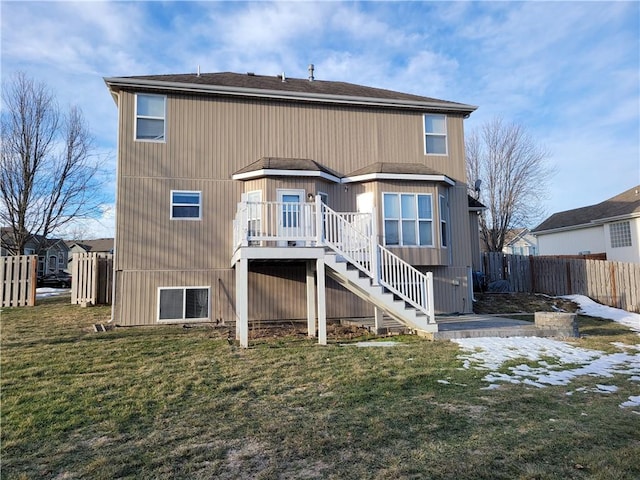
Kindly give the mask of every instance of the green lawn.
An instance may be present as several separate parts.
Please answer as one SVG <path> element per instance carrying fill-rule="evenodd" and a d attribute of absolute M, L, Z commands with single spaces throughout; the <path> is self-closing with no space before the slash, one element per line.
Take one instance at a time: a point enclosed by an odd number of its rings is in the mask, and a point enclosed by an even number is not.
<path fill-rule="evenodd" d="M 95 334 L 92 325 L 109 320 L 108 307 L 80 308 L 59 299 L 20 309 L 3 309 L 1 316 L 1 454 L 3 479 L 110 479 L 114 478 L 255 479 L 570 479 L 640 479 L 640 416 L 618 406 L 630 395 L 624 387 L 612 394 L 565 395 L 581 384 L 540 389 L 519 385 L 505 385 L 496 390 L 482 390 L 484 371 L 462 369 L 456 344 L 448 342 L 431 342 L 414 337 L 395 337 L 403 346 L 390 348 L 360 348 L 340 345 L 344 339 L 330 338 L 327 348 L 301 336 L 253 340 L 247 351 L 228 344 L 227 332 L 203 326 L 187 329 L 180 326 L 122 328 Z M 590 335 L 577 343 L 588 348 L 609 348 L 611 342 L 637 343 L 638 337 L 617 324 L 581 318 L 581 332 Z M 629 377 L 606 379 L 606 383 L 629 384 Z"/>

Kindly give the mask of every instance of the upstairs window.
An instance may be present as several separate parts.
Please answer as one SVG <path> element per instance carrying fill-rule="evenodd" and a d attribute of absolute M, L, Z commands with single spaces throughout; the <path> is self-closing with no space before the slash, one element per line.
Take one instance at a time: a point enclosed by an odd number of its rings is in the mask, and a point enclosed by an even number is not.
<path fill-rule="evenodd" d="M 171 191 L 171 219 L 201 220 L 201 192 L 197 191 Z"/>
<path fill-rule="evenodd" d="M 424 121 L 425 143 L 425 154 L 436 155 L 447 155 L 447 140 L 446 117 L 445 115 L 437 114 L 424 114 Z"/>
<path fill-rule="evenodd" d="M 432 200 L 430 194 L 383 193 L 384 231 L 385 245 L 392 246 L 433 246 L 432 207 Z"/>
<path fill-rule="evenodd" d="M 633 246 L 632 245 L 630 223 L 628 220 L 623 222 L 613 223 L 609 226 L 611 245 L 612 248 L 625 247 Z"/>
<path fill-rule="evenodd" d="M 136 113 L 135 136 L 135 140 L 154 141 L 164 142 L 165 136 L 166 97 L 161 95 L 141 94 L 136 94 Z"/>

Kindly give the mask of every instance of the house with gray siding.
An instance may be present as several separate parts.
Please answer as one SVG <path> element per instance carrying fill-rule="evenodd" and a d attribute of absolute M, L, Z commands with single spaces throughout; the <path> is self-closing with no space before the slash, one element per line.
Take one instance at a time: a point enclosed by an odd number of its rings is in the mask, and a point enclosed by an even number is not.
<path fill-rule="evenodd" d="M 249 324 L 260 321 L 307 320 L 309 334 L 326 343 L 326 320 L 374 318 L 378 327 L 386 316 L 401 322 L 416 332 L 430 333 L 438 331 L 438 314 L 472 312 L 471 270 L 478 257 L 477 205 L 469 202 L 465 164 L 463 122 L 477 108 L 466 104 L 341 82 L 239 73 L 195 73 L 104 78 L 118 109 L 118 151 L 113 322 L 123 325 L 234 321 L 239 342 L 246 347 Z"/>

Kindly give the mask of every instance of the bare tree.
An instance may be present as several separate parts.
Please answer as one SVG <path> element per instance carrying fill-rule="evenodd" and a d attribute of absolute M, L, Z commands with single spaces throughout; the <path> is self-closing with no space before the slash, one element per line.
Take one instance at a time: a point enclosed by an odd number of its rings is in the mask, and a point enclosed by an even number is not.
<path fill-rule="evenodd" d="M 98 206 L 95 198 L 98 163 L 92 157 L 92 139 L 80 109 L 73 106 L 63 113 L 58 106 L 54 96 L 45 84 L 36 82 L 19 72 L 3 85 L 2 91 L 0 189 L 0 223 L 6 230 L 2 236 L 2 246 L 14 254 L 21 254 L 28 239 L 33 235 L 47 237 L 74 219 L 92 215 Z"/>
<path fill-rule="evenodd" d="M 465 143 L 467 162 L 467 178 L 472 184 L 481 179 L 481 188 L 476 190 L 477 199 L 487 207 L 480 220 L 481 237 L 488 251 L 502 251 L 506 234 L 511 228 L 526 227 L 541 217 L 544 213 L 542 201 L 546 198 L 546 188 L 553 171 L 546 163 L 549 153 L 543 148 L 538 146 L 522 126 L 514 123 L 505 123 L 499 117 L 486 123 L 468 136 Z"/>

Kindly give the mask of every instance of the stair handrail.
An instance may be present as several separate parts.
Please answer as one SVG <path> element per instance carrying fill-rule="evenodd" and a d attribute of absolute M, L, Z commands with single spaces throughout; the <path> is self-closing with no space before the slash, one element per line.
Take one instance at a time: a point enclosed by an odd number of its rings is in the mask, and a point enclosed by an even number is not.
<path fill-rule="evenodd" d="M 333 210 L 317 198 L 318 225 L 317 234 L 321 243 L 328 247 L 370 277 L 374 284 L 378 283 L 427 316 L 428 323 L 435 324 L 433 293 L 433 276 L 432 272 L 423 273 L 383 246 L 378 243 L 374 213 L 369 214 L 369 223 L 360 222 L 357 228 L 350 222 L 346 220 L 344 213 Z"/>

